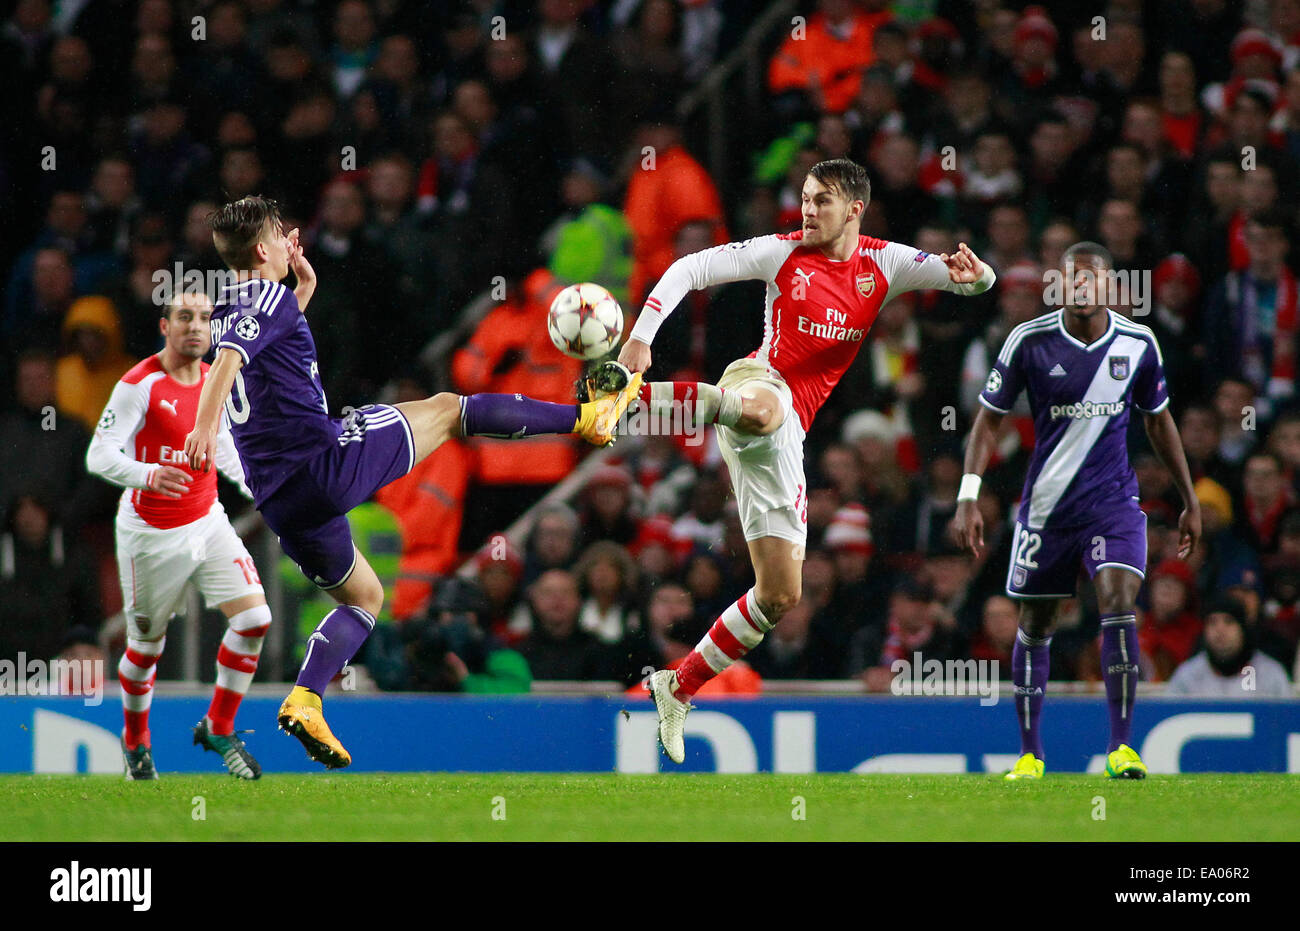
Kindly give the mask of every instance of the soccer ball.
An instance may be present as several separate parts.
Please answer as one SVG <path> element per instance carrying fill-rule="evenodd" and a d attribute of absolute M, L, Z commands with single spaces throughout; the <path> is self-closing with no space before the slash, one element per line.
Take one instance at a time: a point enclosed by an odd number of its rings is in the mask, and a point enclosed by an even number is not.
<path fill-rule="evenodd" d="M 623 313 L 617 301 L 604 287 L 591 283 L 581 283 L 567 287 L 559 293 L 551 304 L 548 315 L 548 331 L 553 343 L 559 351 L 573 358 L 588 360 L 599 358 L 609 353 L 618 345 L 623 330 Z"/>

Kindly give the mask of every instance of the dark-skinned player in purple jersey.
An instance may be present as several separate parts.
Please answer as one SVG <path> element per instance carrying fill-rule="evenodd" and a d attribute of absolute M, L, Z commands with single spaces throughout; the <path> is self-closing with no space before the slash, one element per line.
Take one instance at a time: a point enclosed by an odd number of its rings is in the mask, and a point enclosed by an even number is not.
<path fill-rule="evenodd" d="M 314 341 L 304 313 L 317 282 L 294 229 L 286 231 L 276 202 L 250 195 L 219 208 L 210 219 L 214 245 L 237 279 L 217 298 L 211 320 L 215 358 L 200 397 L 195 427 L 185 440 L 185 454 L 192 468 L 211 469 L 222 410 L 229 416 L 234 440 L 254 502 L 290 559 L 338 604 L 311 634 L 296 684 L 278 712 L 280 727 L 300 740 L 311 758 L 331 769 L 348 765 L 352 758 L 325 723 L 321 701 L 327 685 L 357 652 L 373 628 L 384 598 L 381 582 L 353 542 L 346 513 L 401 476 L 450 438 L 469 436 L 512 438 L 542 434 L 577 434 L 597 446 L 612 442 L 621 416 L 640 386 L 640 375 L 602 384 L 589 382 L 592 400 L 582 404 L 542 402 L 516 394 L 437 395 L 420 401 L 367 405 L 341 419 L 331 418 L 320 381 Z M 294 291 L 281 283 L 292 271 L 298 283 Z"/>
<path fill-rule="evenodd" d="M 1092 578 L 1102 618 L 1101 670 L 1108 699 L 1110 732 L 1105 771 L 1112 778 L 1144 778 L 1147 766 L 1129 745 L 1139 657 L 1135 609 L 1147 561 L 1146 517 L 1138 506 L 1138 487 L 1125 442 L 1132 409 L 1141 414 L 1152 449 L 1172 474 L 1185 508 L 1180 517 L 1180 559 L 1190 556 L 1201 534 L 1201 517 L 1180 438 L 1169 405 L 1161 352 L 1152 331 L 1104 305 L 1101 285 L 1114 280 L 1114 262 L 1104 247 L 1087 241 L 1070 247 L 1063 257 L 1064 306 L 1018 326 L 1008 336 L 988 378 L 967 447 L 955 525 L 960 543 L 976 554 L 984 544 L 982 519 L 977 506 L 980 478 L 989 461 L 1001 423 L 1023 390 L 1027 392 L 1035 424 L 1035 441 L 1019 507 L 1006 583 L 1006 594 L 1020 601 L 1020 623 L 1012 657 L 1015 706 L 1020 729 L 1021 754 L 1007 779 L 1039 779 L 1045 772 L 1040 720 L 1048 678 L 1051 631 L 1060 599 L 1072 598 L 1081 564 Z"/>

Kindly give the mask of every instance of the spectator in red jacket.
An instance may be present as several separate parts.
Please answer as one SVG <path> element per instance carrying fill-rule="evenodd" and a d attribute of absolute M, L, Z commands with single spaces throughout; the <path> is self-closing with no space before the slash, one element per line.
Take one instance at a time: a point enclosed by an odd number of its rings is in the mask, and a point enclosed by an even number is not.
<path fill-rule="evenodd" d="M 1186 562 L 1178 559 L 1167 559 L 1160 563 L 1150 577 L 1149 600 L 1150 604 L 1139 633 L 1139 643 L 1142 652 L 1152 660 L 1154 667 L 1153 676 L 1156 682 L 1167 680 L 1177 666 L 1184 662 L 1193 654 L 1201 632 L 1201 623 L 1196 610 L 1196 589 L 1192 570 Z"/>

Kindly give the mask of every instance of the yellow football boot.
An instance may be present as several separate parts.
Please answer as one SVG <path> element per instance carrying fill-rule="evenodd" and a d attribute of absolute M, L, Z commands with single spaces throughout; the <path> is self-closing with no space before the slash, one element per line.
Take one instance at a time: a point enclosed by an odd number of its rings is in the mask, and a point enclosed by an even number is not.
<path fill-rule="evenodd" d="M 351 756 L 332 733 L 324 720 L 321 697 L 302 686 L 295 686 L 279 708 L 278 718 L 280 729 L 297 738 L 303 745 L 309 757 L 330 769 L 346 767 L 351 763 Z"/>
<path fill-rule="evenodd" d="M 591 444 L 603 447 L 615 442 L 619 421 L 632 401 L 636 399 L 642 383 L 642 373 L 631 374 L 624 366 L 609 361 L 597 369 L 587 378 L 584 394 L 591 399 L 580 404 L 578 418 L 573 431 Z"/>
<path fill-rule="evenodd" d="M 1118 748 L 1107 755 L 1106 775 L 1111 778 L 1145 779 L 1147 773 L 1147 768 L 1141 759 L 1138 753 L 1126 744 L 1121 744 Z"/>
<path fill-rule="evenodd" d="M 1044 762 L 1036 757 L 1031 753 L 1025 753 L 1017 761 L 1011 770 L 1004 775 L 1004 779 L 1009 781 L 1023 779 L 1042 779 L 1045 769 Z"/>

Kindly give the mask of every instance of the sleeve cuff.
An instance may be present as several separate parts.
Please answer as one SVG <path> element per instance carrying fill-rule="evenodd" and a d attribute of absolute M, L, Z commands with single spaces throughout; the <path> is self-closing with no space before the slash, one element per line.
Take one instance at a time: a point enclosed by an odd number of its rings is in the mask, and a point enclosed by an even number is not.
<path fill-rule="evenodd" d="M 994 405 L 990 402 L 981 394 L 978 399 L 983 406 L 997 413 L 1006 415 L 1010 413 L 1009 409 L 1004 410 Z"/>
<path fill-rule="evenodd" d="M 250 358 L 245 348 L 238 344 L 223 341 L 218 344 L 217 349 L 229 348 L 237 351 L 241 356 L 245 365 L 249 364 Z"/>

